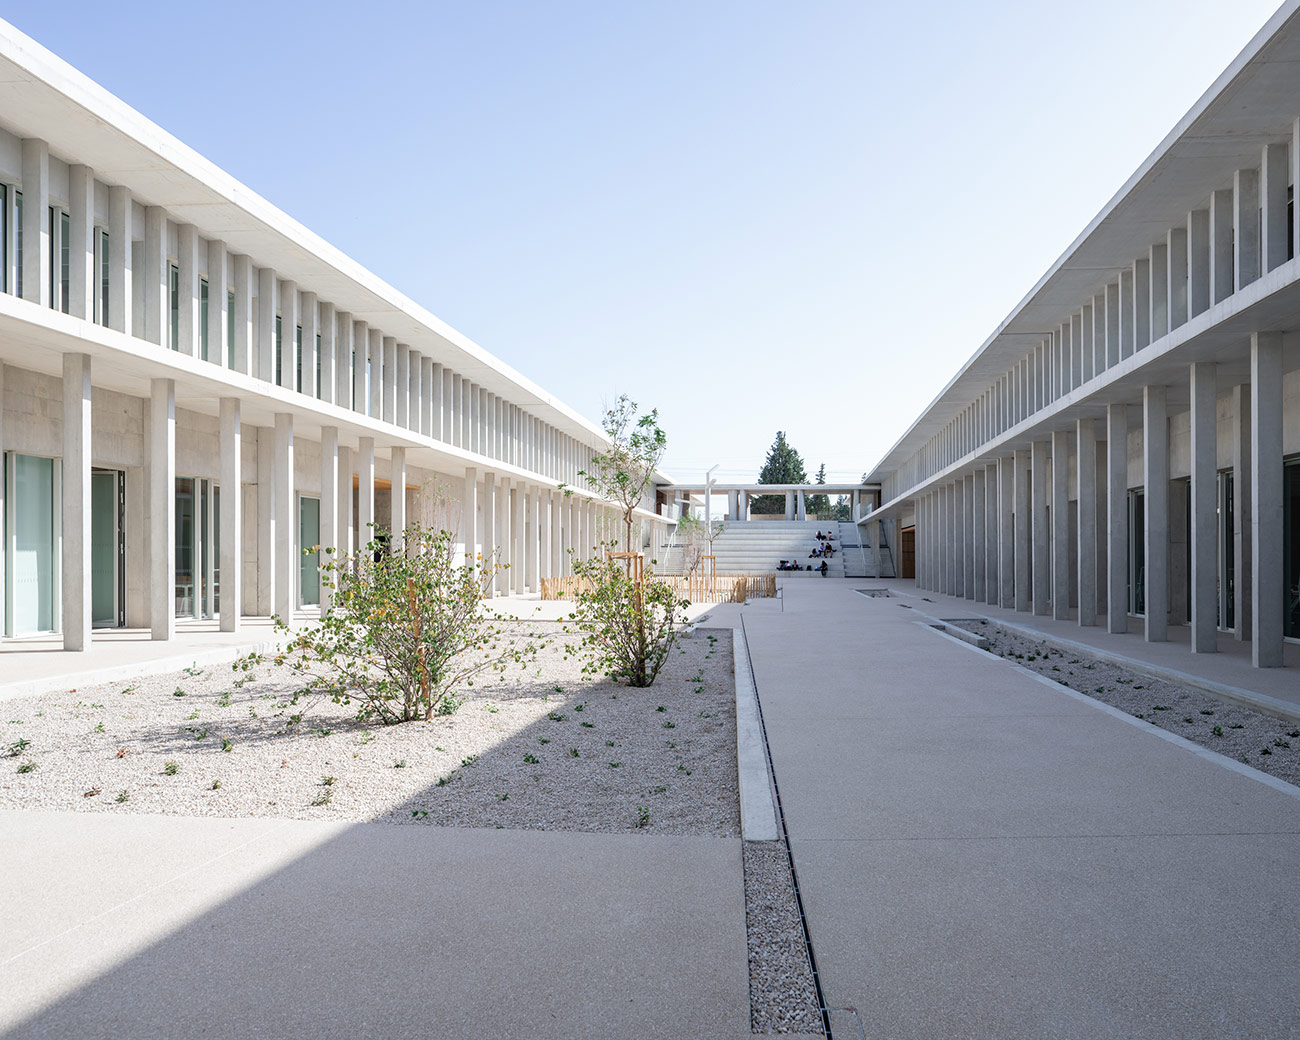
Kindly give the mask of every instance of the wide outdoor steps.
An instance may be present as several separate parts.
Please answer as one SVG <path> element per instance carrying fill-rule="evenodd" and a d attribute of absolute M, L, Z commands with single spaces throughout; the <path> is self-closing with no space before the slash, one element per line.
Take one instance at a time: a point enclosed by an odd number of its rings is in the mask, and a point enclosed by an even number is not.
<path fill-rule="evenodd" d="M 844 577 L 847 553 L 841 550 L 843 530 L 855 525 L 821 521 L 728 521 L 722 534 L 714 540 L 713 549 L 718 574 L 764 573 L 776 571 L 780 559 L 792 560 L 804 568 L 820 566 L 821 559 L 808 556 L 819 543 L 816 537 L 817 531 L 834 533 L 835 555 L 827 560 L 829 577 Z M 680 571 L 682 558 L 681 545 L 675 545 L 670 551 L 666 541 L 656 547 L 655 557 L 660 563 L 659 571 Z M 861 550 L 856 548 L 851 551 L 859 556 L 858 568 L 861 574 Z M 802 572 L 811 577 L 818 574 L 806 571 Z"/>

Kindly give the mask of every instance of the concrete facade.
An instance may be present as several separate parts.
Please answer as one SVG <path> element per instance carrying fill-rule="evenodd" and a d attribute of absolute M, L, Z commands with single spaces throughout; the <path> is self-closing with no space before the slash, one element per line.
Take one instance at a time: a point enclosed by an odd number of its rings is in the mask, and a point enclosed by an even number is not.
<path fill-rule="evenodd" d="M 1282 666 L 1284 641 L 1300 639 L 1300 316 L 1300 209 L 1289 201 L 1300 167 L 1300 5 L 1288 2 L 1268 23 L 865 479 L 881 484 L 881 506 L 863 522 L 881 518 L 915 530 L 919 587 L 996 602 L 987 585 L 995 572 L 1002 605 L 1121 634 L 1137 616 L 1149 641 L 1167 640 L 1171 626 L 1192 626 L 1192 652 L 1213 653 L 1219 631 L 1250 642 L 1256 666 Z M 999 509 L 982 525 L 961 502 L 974 491 L 976 511 L 992 471 L 999 474 Z M 970 558 L 986 561 L 970 588 Z"/>
<path fill-rule="evenodd" d="M 496 591 L 533 591 L 563 566 L 544 538 L 590 551 L 596 504 L 579 473 L 607 443 L 600 429 L 302 227 L 8 24 L 0 22 L 0 411 L 5 530 L 0 639 L 61 632 L 66 650 L 85 650 L 96 627 L 147 627 L 159 641 L 173 637 L 178 619 L 219 618 L 222 631 L 237 632 L 242 617 L 319 610 L 318 591 L 301 561 L 304 544 L 355 551 L 371 540 L 370 523 L 400 548 L 408 521 L 455 529 L 461 550 L 508 563 Z M 588 508 L 547 511 L 547 501 L 562 484 Z M 660 525 L 650 493 L 642 519 Z"/>

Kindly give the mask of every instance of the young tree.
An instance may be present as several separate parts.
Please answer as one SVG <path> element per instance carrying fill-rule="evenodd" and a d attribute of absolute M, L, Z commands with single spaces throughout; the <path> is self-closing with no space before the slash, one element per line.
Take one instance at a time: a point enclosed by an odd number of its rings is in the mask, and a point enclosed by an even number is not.
<path fill-rule="evenodd" d="M 758 478 L 759 484 L 799 484 L 808 482 L 803 459 L 788 443 L 784 431 L 778 431 L 774 443 L 769 449 L 766 459 Z M 784 513 L 785 500 L 783 495 L 754 496 L 751 505 L 752 512 L 762 514 Z"/>
<path fill-rule="evenodd" d="M 623 552 L 632 552 L 632 531 L 635 511 L 652 485 L 653 477 L 666 448 L 666 435 L 659 426 L 657 408 L 638 416 L 638 405 L 626 395 L 620 395 L 613 407 L 607 410 L 602 420 L 602 425 L 611 443 L 606 450 L 593 456 L 590 470 L 578 471 L 595 492 L 622 509 L 624 525 Z"/>

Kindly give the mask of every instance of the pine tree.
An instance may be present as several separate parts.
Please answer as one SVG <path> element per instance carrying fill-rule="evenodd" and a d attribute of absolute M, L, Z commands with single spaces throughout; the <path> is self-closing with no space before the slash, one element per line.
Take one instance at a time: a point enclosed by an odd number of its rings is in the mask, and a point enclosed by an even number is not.
<path fill-rule="evenodd" d="M 787 442 L 783 431 L 778 431 L 774 442 L 768 451 L 766 459 L 758 478 L 759 484 L 797 484 L 808 483 L 803 459 Z M 755 496 L 751 503 L 752 512 L 760 514 L 783 514 L 785 509 L 785 496 L 781 495 Z"/>
<path fill-rule="evenodd" d="M 830 506 L 828 496 L 824 494 L 815 494 L 807 496 L 805 509 L 808 514 L 814 514 L 819 518 L 828 518 L 830 514 Z M 823 485 L 826 483 L 826 467 L 822 462 L 815 479 L 815 483 Z"/>

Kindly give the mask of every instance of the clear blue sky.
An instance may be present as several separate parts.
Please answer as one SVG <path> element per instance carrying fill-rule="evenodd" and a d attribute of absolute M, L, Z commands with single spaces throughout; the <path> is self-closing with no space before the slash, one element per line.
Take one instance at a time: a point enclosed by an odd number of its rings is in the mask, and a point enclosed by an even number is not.
<path fill-rule="evenodd" d="M 716 462 L 723 478 L 752 479 L 779 428 L 814 471 L 824 461 L 833 479 L 855 478 L 872 466 L 1274 11 L 1273 0 L 1094 0 L 1088 4 L 671 2 L 294 3 L 237 1 L 219 4 L 25 4 L 5 18 L 488 349 L 593 419 L 621 391 L 660 409 L 670 442 L 665 468 L 678 479 L 695 479 Z"/>

